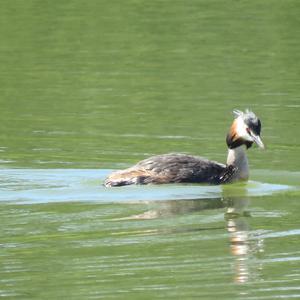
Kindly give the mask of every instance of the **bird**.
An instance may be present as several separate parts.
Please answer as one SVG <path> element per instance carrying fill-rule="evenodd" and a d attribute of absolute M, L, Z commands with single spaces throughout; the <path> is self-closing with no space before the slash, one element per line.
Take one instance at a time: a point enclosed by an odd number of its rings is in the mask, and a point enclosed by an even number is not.
<path fill-rule="evenodd" d="M 123 170 L 115 171 L 106 178 L 103 186 L 112 187 L 131 185 L 185 183 L 201 183 L 214 185 L 225 184 L 240 181 L 247 181 L 249 177 L 249 169 L 246 151 L 255 143 L 260 148 L 264 149 L 265 147 L 261 137 L 261 120 L 251 111 L 247 108 L 245 112 L 238 110 L 233 110 L 234 118 L 233 122 L 226 137 L 226 142 L 228 149 L 227 160 L 226 164 L 221 163 L 207 159 L 202 157 L 179 153 L 170 153 L 153 156 L 139 162 L 133 166 Z"/>

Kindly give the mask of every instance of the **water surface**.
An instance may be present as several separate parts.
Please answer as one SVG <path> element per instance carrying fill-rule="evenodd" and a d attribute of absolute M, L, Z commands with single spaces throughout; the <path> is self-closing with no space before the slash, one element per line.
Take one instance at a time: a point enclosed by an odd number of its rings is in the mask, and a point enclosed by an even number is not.
<path fill-rule="evenodd" d="M 182 1 L 51 1 L 5 1 L 0 2 L 0 105 L 0 297 L 7 299 L 215 299 L 300 299 L 299 202 L 300 162 L 299 155 L 300 143 L 298 130 L 300 111 L 299 60 L 299 1 Z M 113 169 L 123 168 L 150 155 L 171 152 L 181 152 L 200 155 L 222 162 L 226 160 L 225 136 L 232 120 L 232 109 L 253 109 L 262 120 L 262 137 L 267 147 L 263 152 L 254 147 L 248 151 L 251 173 L 249 183 L 224 186 L 186 185 L 170 185 L 108 189 L 101 186 L 105 176 Z"/>

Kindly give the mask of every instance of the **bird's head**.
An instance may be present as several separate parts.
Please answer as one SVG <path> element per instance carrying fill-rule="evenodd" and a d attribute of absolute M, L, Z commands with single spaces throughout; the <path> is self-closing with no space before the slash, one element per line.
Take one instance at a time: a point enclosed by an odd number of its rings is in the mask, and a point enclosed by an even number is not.
<path fill-rule="evenodd" d="M 233 111 L 235 118 L 233 122 L 229 132 L 227 135 L 226 141 L 228 148 L 233 149 L 238 147 L 242 145 L 246 145 L 247 149 L 251 147 L 253 143 L 256 143 L 260 148 L 264 149 L 265 147 L 262 141 L 260 136 L 261 130 L 261 122 L 259 118 L 251 111 L 247 110 L 244 112 L 237 110 Z"/>

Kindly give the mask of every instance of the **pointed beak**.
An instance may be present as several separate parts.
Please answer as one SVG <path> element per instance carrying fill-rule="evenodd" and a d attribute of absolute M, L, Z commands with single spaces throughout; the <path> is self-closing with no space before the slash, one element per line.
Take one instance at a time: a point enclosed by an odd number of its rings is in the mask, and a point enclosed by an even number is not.
<path fill-rule="evenodd" d="M 256 135 L 252 133 L 252 137 L 254 141 L 258 146 L 259 148 L 264 149 L 265 149 L 265 147 L 259 135 Z"/>

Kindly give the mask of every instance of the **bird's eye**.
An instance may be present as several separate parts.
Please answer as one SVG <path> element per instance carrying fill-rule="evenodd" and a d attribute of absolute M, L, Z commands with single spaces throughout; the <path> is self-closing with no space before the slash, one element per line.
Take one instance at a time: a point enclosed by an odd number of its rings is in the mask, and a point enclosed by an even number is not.
<path fill-rule="evenodd" d="M 252 134 L 251 133 L 251 129 L 250 131 L 249 127 L 246 128 L 247 133 L 251 136 Z"/>

